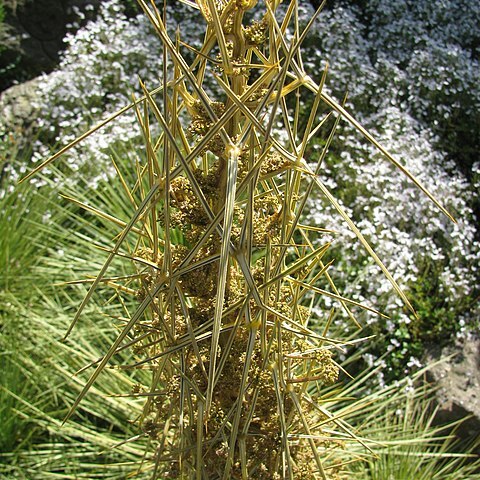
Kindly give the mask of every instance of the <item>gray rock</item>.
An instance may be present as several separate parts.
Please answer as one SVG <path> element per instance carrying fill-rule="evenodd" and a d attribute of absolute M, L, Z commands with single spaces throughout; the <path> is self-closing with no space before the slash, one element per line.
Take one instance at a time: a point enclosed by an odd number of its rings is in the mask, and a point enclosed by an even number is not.
<path fill-rule="evenodd" d="M 35 105 L 35 101 L 38 95 L 37 88 L 40 78 L 35 78 L 24 83 L 17 85 L 11 87 L 0 94 L 0 126 L 2 131 L 14 137 L 19 152 L 28 151 L 29 148 L 36 135 L 36 124 L 35 119 L 38 117 Z"/>
<path fill-rule="evenodd" d="M 432 351 L 426 356 L 428 364 L 443 359 L 447 359 L 433 366 L 429 372 L 429 378 L 438 388 L 436 398 L 439 409 L 437 418 L 439 422 L 444 423 L 459 420 L 467 416 L 471 417 L 463 422 L 457 433 L 461 437 L 472 440 L 480 438 L 480 338 L 471 338 L 455 345 Z"/>
<path fill-rule="evenodd" d="M 36 78 L 26 82 L 9 88 L 0 95 L 0 110 L 2 113 L 2 119 L 6 124 L 15 125 L 21 125 L 32 121 L 32 115 L 34 112 L 34 107 L 32 104 L 36 97 L 39 78 Z"/>

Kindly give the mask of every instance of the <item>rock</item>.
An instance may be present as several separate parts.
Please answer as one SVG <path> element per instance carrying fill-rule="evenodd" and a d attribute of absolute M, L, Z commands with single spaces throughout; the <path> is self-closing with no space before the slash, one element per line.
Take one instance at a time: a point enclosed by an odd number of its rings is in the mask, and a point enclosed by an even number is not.
<path fill-rule="evenodd" d="M 4 7 L 6 15 L 4 21 L 0 25 L 0 91 L 4 90 L 15 83 L 26 81 L 42 73 L 51 71 L 58 63 L 60 53 L 64 47 L 63 39 L 68 31 L 72 33 L 89 20 L 95 18 L 101 0 L 4 0 Z"/>
<path fill-rule="evenodd" d="M 36 97 L 39 78 L 36 78 L 26 82 L 9 88 L 0 95 L 0 110 L 2 113 L 2 121 L 9 125 L 24 125 L 32 121 L 32 115 L 34 112 L 34 107 L 32 104 Z"/>
<path fill-rule="evenodd" d="M 437 419 L 440 424 L 455 421 L 470 416 L 461 426 L 457 433 L 459 437 L 469 440 L 480 438 L 480 338 L 472 338 L 440 350 L 432 351 L 427 355 L 427 363 L 435 362 L 441 359 L 447 359 L 432 367 L 429 371 L 429 380 L 439 387 L 435 397 L 439 408 Z"/>
<path fill-rule="evenodd" d="M 36 134 L 36 125 L 35 120 L 38 116 L 36 111 L 35 100 L 38 97 L 37 88 L 40 78 L 35 78 L 24 83 L 17 85 L 11 87 L 0 94 L 0 133 L 9 135 L 13 140 L 19 153 L 28 151 L 33 140 Z"/>

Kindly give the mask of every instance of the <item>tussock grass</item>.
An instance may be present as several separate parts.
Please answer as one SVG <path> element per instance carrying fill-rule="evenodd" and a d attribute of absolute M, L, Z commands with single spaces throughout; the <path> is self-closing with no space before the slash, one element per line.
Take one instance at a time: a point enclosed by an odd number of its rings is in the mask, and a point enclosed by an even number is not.
<path fill-rule="evenodd" d="M 372 372 L 364 372 L 351 383 L 351 391 L 361 398 L 364 406 L 356 412 L 357 418 L 347 417 L 349 421 L 355 424 L 363 436 L 367 438 L 375 454 L 359 462 L 355 462 L 350 465 L 351 476 L 369 480 L 404 479 L 472 480 L 480 478 L 478 455 L 472 452 L 478 451 L 478 440 L 468 444 L 462 443 L 456 435 L 457 429 L 462 421 L 439 425 L 435 420 L 437 409 L 433 387 L 422 378 L 433 365 L 429 365 L 412 376 L 381 389 L 370 391 L 367 379 Z M 351 403 L 348 410 L 355 410 Z"/>

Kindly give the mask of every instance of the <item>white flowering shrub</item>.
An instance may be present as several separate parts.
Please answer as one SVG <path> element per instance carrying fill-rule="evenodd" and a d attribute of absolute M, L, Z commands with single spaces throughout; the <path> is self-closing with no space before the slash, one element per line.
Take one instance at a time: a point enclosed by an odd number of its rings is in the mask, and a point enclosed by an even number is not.
<path fill-rule="evenodd" d="M 409 357 L 422 355 L 425 343 L 448 340 L 453 333 L 462 333 L 476 326 L 480 251 L 473 209 L 478 209 L 478 164 L 473 159 L 478 157 L 478 132 L 480 128 L 480 90 L 478 86 L 478 29 L 473 28 L 480 15 L 480 3 L 465 2 L 364 1 L 362 9 L 350 2 L 334 6 L 320 18 L 316 36 L 312 41 L 311 68 L 327 60 L 331 63 L 329 86 L 338 96 L 349 90 L 349 104 L 387 148 L 421 180 L 456 216 L 459 224 L 453 225 L 416 194 L 410 183 L 396 174 L 369 146 L 352 137 L 350 131 L 342 132 L 340 145 L 327 159 L 326 175 L 330 176 L 330 186 L 342 198 L 344 207 L 358 223 L 394 275 L 410 293 L 419 313 L 419 319 L 415 320 L 405 312 L 361 247 L 357 247 L 352 234 L 339 224 L 329 226 L 341 231 L 341 239 L 335 243 L 343 250 L 335 271 L 343 280 L 344 287 L 356 299 L 371 299 L 386 307 L 392 319 L 372 326 L 374 332 L 381 335 L 378 354 L 383 353 L 386 334 L 391 351 L 390 365 L 398 369 L 417 362 Z M 328 205 L 318 202 L 312 211 L 313 221 L 327 225 L 333 213 Z M 377 322 L 373 317 L 366 322 Z"/>
<path fill-rule="evenodd" d="M 473 329 L 476 312 L 473 301 L 478 295 L 480 252 L 473 211 L 479 186 L 480 166 L 473 160 L 480 127 L 480 90 L 478 86 L 478 19 L 480 15 L 480 3 L 463 0 L 435 2 L 424 0 L 365 0 L 360 6 L 355 2 L 339 2 L 322 13 L 307 44 L 305 68 L 317 77 L 327 61 L 331 65 L 326 87 L 338 97 L 349 91 L 347 105 L 368 129 L 439 198 L 458 220 L 456 225 L 449 222 L 405 179 L 345 127 L 340 129 L 337 143 L 326 160 L 322 176 L 374 246 L 394 276 L 411 295 L 419 313 L 418 321 L 404 311 L 380 273 L 341 222 L 331 225 L 335 214 L 321 198 L 311 209 L 311 220 L 320 226 L 339 230 L 334 246 L 341 257 L 331 273 L 353 299 L 362 301 L 366 299 L 386 308 L 391 320 L 380 323 L 373 317 L 364 319 L 389 347 L 394 369 L 416 364 L 424 343 Z M 132 92 L 139 92 L 137 74 L 144 80 L 159 78 L 163 68 L 158 59 L 161 46 L 143 16 L 127 19 L 120 0 L 109 0 L 103 4 L 98 19 L 67 38 L 68 47 L 58 70 L 42 80 L 39 122 L 43 132 L 34 155 L 35 160 L 42 158 L 52 143 L 68 143 L 104 116 L 108 116 L 130 101 Z M 85 168 L 92 172 L 91 186 L 95 186 L 100 176 L 105 176 L 109 147 L 120 139 L 134 141 L 139 135 L 133 113 L 124 115 L 84 141 L 81 149 L 71 149 L 67 163 L 74 169 Z M 193 38 L 198 39 L 200 25 L 179 1 L 168 14 L 178 23 L 184 22 L 181 36 L 191 44 Z M 463 165 L 473 183 L 468 183 L 451 158 Z M 302 2 L 303 21 L 313 14 L 308 2 Z M 378 353 L 385 351 L 385 343 L 380 343 Z"/>
<path fill-rule="evenodd" d="M 436 147 L 447 152 L 468 175 L 478 154 L 480 122 L 480 90 L 478 86 L 480 32 L 477 26 L 480 15 L 480 3 L 463 0 L 448 0 L 440 2 L 404 0 L 400 1 L 382 0 L 365 0 L 359 8 L 358 2 L 347 1 L 337 3 L 321 17 L 317 30 L 319 36 L 311 41 L 314 46 L 312 66 L 327 59 L 331 65 L 330 85 L 340 96 L 348 89 L 351 101 L 357 111 L 373 113 L 385 104 L 398 106 L 414 118 L 429 126 L 438 136 L 434 143 Z"/>
<path fill-rule="evenodd" d="M 72 141 L 80 134 L 132 101 L 132 95 L 141 96 L 138 79 L 156 79 L 161 75 L 162 67 L 159 53 L 162 48 L 147 19 L 141 14 L 136 17 L 128 18 L 125 11 L 125 2 L 118 0 L 108 0 L 102 4 L 96 21 L 90 22 L 76 33 L 66 36 L 67 47 L 57 71 L 43 77 L 38 88 L 39 98 L 37 107 L 39 112 L 38 125 L 40 134 L 33 160 L 38 161 L 47 156 L 52 145 L 64 145 Z M 92 179 L 92 187 L 96 186 L 101 178 L 108 174 L 110 149 L 118 140 L 127 141 L 139 138 L 140 134 L 133 110 L 122 115 L 113 123 L 103 128 L 76 148 L 69 152 L 66 163 L 74 170 L 85 167 Z M 180 20 L 183 8 L 177 8 L 172 20 Z M 190 27 L 186 32 L 193 36 L 196 32 Z"/>
<path fill-rule="evenodd" d="M 312 222 L 340 232 L 333 237 L 340 261 L 335 263 L 335 280 L 340 281 L 347 296 L 362 302 L 374 302 L 377 307 L 382 306 L 391 319 L 379 322 L 377 317 L 366 318 L 364 323 L 370 323 L 373 333 L 379 334 L 377 354 L 382 355 L 387 342 L 390 353 L 390 368 L 404 368 L 412 356 L 421 357 L 424 343 L 448 340 L 453 333 L 465 333 L 468 325 L 473 329 L 479 313 L 474 301 L 478 293 L 475 279 L 479 277 L 480 251 L 473 212 L 468 204 L 471 193 L 469 183 L 450 164 L 450 173 L 444 169 L 446 163 L 445 156 L 433 149 L 431 131 L 421 127 L 416 120 L 392 107 L 376 115 L 375 121 L 380 127 L 374 133 L 390 151 L 415 174 L 422 183 L 427 184 L 435 196 L 442 199 L 457 219 L 457 225 L 443 217 L 431 203 L 422 198 L 408 180 L 401 176 L 368 145 L 354 139 L 350 130 L 341 135 L 342 150 L 333 152 L 327 160 L 324 174 L 331 177 L 330 185 L 343 201 L 344 206 L 397 280 L 410 295 L 418 313 L 418 319 L 407 313 L 378 269 L 352 234 L 341 222 L 331 223 L 336 214 L 327 203 L 319 200 L 311 210 Z"/>
<path fill-rule="evenodd" d="M 480 14 L 480 3 L 463 0 L 449 0 L 438 2 L 405 0 L 401 1 L 388 1 L 370 0 L 365 2 L 364 8 L 355 15 L 357 30 L 361 29 L 368 42 L 367 55 L 369 60 L 380 74 L 378 80 L 385 85 L 382 97 L 386 98 L 393 104 L 399 104 L 415 118 L 427 124 L 439 137 L 436 144 L 457 160 L 468 173 L 478 153 L 480 121 L 480 91 L 478 84 L 480 35 L 478 25 Z M 381 81 L 382 76 L 387 82 Z"/>

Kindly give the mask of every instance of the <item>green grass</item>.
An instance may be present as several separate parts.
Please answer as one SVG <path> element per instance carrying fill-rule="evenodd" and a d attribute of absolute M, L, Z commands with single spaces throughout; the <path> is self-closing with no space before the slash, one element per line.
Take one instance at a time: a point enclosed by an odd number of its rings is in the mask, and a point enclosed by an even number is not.
<path fill-rule="evenodd" d="M 361 462 L 352 465 L 352 475 L 367 480 L 472 480 L 480 478 L 480 462 L 477 455 L 471 453 L 478 449 L 479 443 L 467 445 L 461 443 L 456 436 L 456 428 L 458 424 L 435 426 L 435 405 L 433 391 L 427 386 L 408 387 L 404 384 L 405 393 L 397 391 L 386 405 L 380 404 L 376 412 L 365 415 L 361 428 L 370 441 L 378 442 L 374 455 Z"/>
<path fill-rule="evenodd" d="M 7 192 L 0 201 L 0 259 L 4 273 L 0 285 L 0 439 L 0 477 L 5 478 L 122 478 L 142 462 L 142 439 L 138 440 L 135 448 L 128 444 L 115 449 L 111 448 L 135 435 L 131 422 L 140 411 L 135 401 L 121 397 L 107 397 L 112 393 L 119 393 L 132 388 L 133 382 L 129 376 L 116 372 L 104 376 L 101 383 L 67 426 L 61 425 L 69 407 L 84 384 L 83 376 L 72 377 L 73 373 L 101 356 L 112 340 L 110 316 L 120 317 L 122 313 L 106 306 L 91 305 L 88 310 L 88 317 L 67 343 L 62 341 L 71 319 L 71 313 L 84 293 L 83 285 L 60 287 L 54 284 L 78 273 L 78 264 L 72 261 L 84 258 L 84 262 L 95 265 L 95 260 L 86 246 L 88 233 L 94 235 L 100 242 L 115 233 L 91 222 L 85 227 L 84 212 L 75 205 L 59 205 L 54 183 L 39 190 L 4 182 Z M 75 225 L 76 235 L 71 235 L 67 228 Z M 100 265 L 103 252 L 98 249 Z"/>
<path fill-rule="evenodd" d="M 136 400 L 108 396 L 132 388 L 133 383 L 129 376 L 114 371 L 103 376 L 93 395 L 87 399 L 69 424 L 62 426 L 62 421 L 71 403 L 84 384 L 82 377 L 71 377 L 72 373 L 102 355 L 103 348 L 111 341 L 101 315 L 94 308 L 88 311 L 91 321 L 82 327 L 77 334 L 67 343 L 61 341 L 70 318 L 62 312 L 62 307 L 54 302 L 45 300 L 45 304 L 35 310 L 19 308 L 15 322 L 18 329 L 21 320 L 22 333 L 16 331 L 17 345 L 2 331 L 2 341 L 8 341 L 13 349 L 10 353 L 10 364 L 16 363 L 15 380 L 22 379 L 21 389 L 15 384 L 2 387 L 2 405 L 11 411 L 4 411 L 5 416 L 10 419 L 9 430 L 4 430 L 2 454 L 0 458 L 0 474 L 15 473 L 22 478 L 54 478 L 54 473 L 61 478 L 125 478 L 126 473 L 140 465 L 143 454 L 141 439 L 134 446 L 127 444 L 112 448 L 136 435 L 130 422 L 141 409 Z"/>
<path fill-rule="evenodd" d="M 25 394 L 28 388 L 27 380 L 21 366 L 18 361 L 22 354 L 22 346 L 19 340 L 15 334 L 15 328 L 19 328 L 16 322 L 17 318 L 13 312 L 11 301 L 6 295 L 1 295 L 1 302 L 11 308 L 8 316 L 4 311 L 0 316 L 1 333 L 0 338 L 0 418 L 0 423 L 2 427 L 0 430 L 0 452 L 9 452 L 17 448 L 22 448 L 23 443 L 28 445 L 29 437 L 31 434 L 28 423 L 24 421 L 16 415 L 15 411 L 18 406 L 15 396 L 20 396 Z"/>

